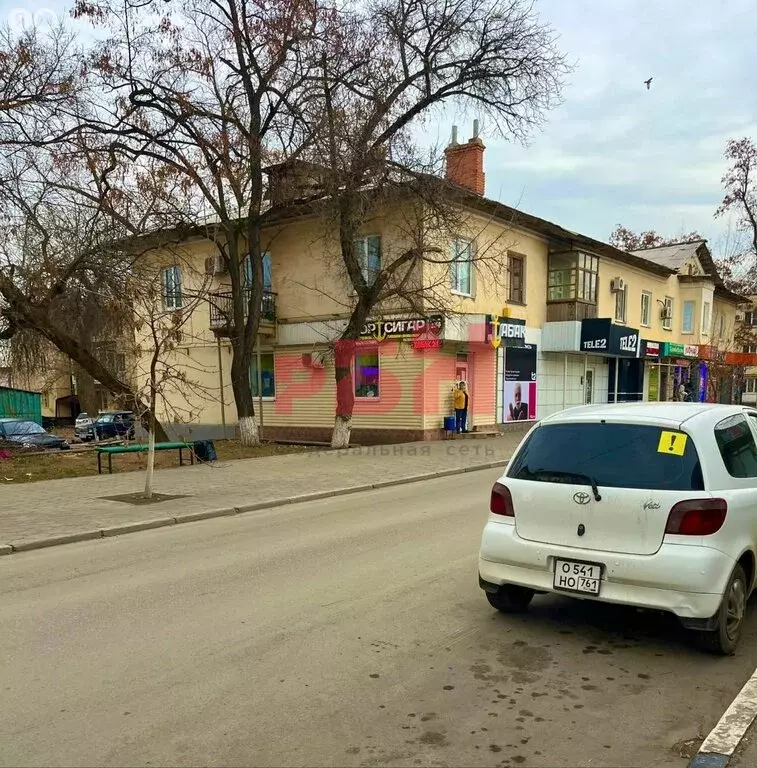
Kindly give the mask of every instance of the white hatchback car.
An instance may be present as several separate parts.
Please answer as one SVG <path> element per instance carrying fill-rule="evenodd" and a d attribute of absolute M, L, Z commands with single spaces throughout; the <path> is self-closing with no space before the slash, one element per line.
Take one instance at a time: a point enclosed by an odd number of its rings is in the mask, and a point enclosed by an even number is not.
<path fill-rule="evenodd" d="M 479 580 L 491 605 L 502 612 L 525 610 L 536 593 L 557 592 L 588 599 L 661 610 L 675 614 L 686 628 L 696 631 L 704 648 L 727 655 L 734 651 L 740 636 L 747 601 L 755 583 L 755 556 L 757 552 L 757 410 L 739 406 L 683 403 L 629 403 L 571 408 L 541 420 L 523 439 L 491 493 L 490 514 L 483 533 L 479 557 Z"/>

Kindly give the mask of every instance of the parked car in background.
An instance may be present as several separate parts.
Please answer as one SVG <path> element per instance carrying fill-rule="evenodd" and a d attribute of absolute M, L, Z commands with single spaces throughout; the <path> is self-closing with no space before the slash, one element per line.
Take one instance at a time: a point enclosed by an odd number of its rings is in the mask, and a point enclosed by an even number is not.
<path fill-rule="evenodd" d="M 76 437 L 83 441 L 88 441 L 94 439 L 93 420 L 87 413 L 80 413 L 75 420 L 74 428 Z"/>
<path fill-rule="evenodd" d="M 740 638 L 748 599 L 754 588 L 757 565 L 757 410 L 739 406 L 684 403 L 632 403 L 571 408 L 545 418 L 524 438 L 493 490 L 479 555 L 479 579 L 490 605 L 503 612 L 525 610 L 535 594 L 559 593 L 583 599 L 666 611 L 678 617 L 684 627 L 695 632 L 704 648 L 724 655 L 733 652 Z"/>
<path fill-rule="evenodd" d="M 133 412 L 129 411 L 112 411 L 99 413 L 92 426 L 93 430 L 96 434 L 98 440 L 118 438 L 134 439 L 135 435 L 135 418 Z"/>
<path fill-rule="evenodd" d="M 1 418 L 0 423 L 0 442 L 12 443 L 27 449 L 52 450 L 65 450 L 70 448 L 65 439 L 47 432 L 36 422 L 28 420 L 8 418 Z"/>

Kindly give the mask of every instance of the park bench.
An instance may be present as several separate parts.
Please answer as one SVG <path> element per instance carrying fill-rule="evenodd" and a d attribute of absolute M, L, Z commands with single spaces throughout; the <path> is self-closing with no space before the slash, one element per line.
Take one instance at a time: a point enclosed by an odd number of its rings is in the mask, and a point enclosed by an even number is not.
<path fill-rule="evenodd" d="M 102 454 L 108 455 L 108 466 L 109 474 L 112 474 L 112 457 L 117 454 L 136 453 L 148 452 L 149 448 L 148 444 L 134 444 L 136 445 L 105 446 L 96 448 L 98 459 L 98 474 L 102 473 Z M 191 464 L 194 464 L 194 445 L 190 443 L 178 442 L 155 443 L 155 451 L 174 450 L 178 450 L 179 454 L 179 464 L 183 467 L 183 451 L 188 449 L 190 456 Z"/>

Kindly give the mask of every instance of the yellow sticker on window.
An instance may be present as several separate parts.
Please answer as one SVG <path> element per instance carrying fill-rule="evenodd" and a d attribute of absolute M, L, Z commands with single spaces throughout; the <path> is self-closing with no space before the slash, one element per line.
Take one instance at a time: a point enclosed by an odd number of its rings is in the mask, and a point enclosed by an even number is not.
<path fill-rule="evenodd" d="M 681 456 L 683 456 L 685 451 L 688 435 L 680 432 L 662 431 L 657 449 L 659 453 Z"/>

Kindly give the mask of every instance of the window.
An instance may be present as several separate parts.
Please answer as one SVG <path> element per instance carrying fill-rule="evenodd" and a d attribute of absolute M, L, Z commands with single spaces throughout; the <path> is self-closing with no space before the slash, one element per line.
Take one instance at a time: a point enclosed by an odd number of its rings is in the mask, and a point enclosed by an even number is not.
<path fill-rule="evenodd" d="M 662 327 L 666 330 L 672 330 L 673 306 L 673 298 L 665 296 L 662 314 Z"/>
<path fill-rule="evenodd" d="M 711 306 L 709 302 L 704 302 L 703 305 L 702 328 L 702 335 L 709 335 L 710 330 L 711 314 Z"/>
<path fill-rule="evenodd" d="M 261 352 L 260 357 L 260 374 L 262 393 L 262 397 L 267 397 L 271 398 L 275 397 L 275 375 L 274 354 L 270 352 Z M 259 397 L 258 388 L 257 354 L 253 352 L 250 370 L 251 389 L 253 397 Z"/>
<path fill-rule="evenodd" d="M 355 240 L 355 246 L 356 256 L 360 266 L 362 273 L 367 285 L 371 286 L 376 280 L 381 270 L 381 240 L 380 236 L 367 236 Z"/>
<path fill-rule="evenodd" d="M 745 311 L 744 322 L 745 325 L 753 326 L 757 325 L 757 310 Z"/>
<path fill-rule="evenodd" d="M 163 305 L 166 310 L 173 310 L 182 308 L 182 282 L 181 271 L 178 266 L 172 266 L 162 269 L 162 283 Z"/>
<path fill-rule="evenodd" d="M 451 285 L 452 291 L 463 295 L 472 296 L 472 255 L 473 245 L 471 241 L 459 239 L 452 242 Z"/>
<path fill-rule="evenodd" d="M 745 391 L 748 393 L 757 393 L 757 377 L 748 377 L 745 382 Z"/>
<path fill-rule="evenodd" d="M 641 297 L 641 305 L 640 322 L 642 326 L 650 327 L 651 314 L 652 294 L 643 290 Z"/>
<path fill-rule="evenodd" d="M 579 300 L 591 303 L 596 303 L 596 299 L 598 272 L 598 257 L 582 253 L 571 252 L 551 254 L 549 258 L 548 287 L 548 301 L 564 301 Z"/>
<path fill-rule="evenodd" d="M 723 339 L 725 335 L 725 315 L 721 312 L 719 315 L 719 339 Z"/>
<path fill-rule="evenodd" d="M 742 478 L 757 477 L 757 449 L 750 426 L 742 415 L 737 414 L 724 419 L 715 426 L 715 438 L 726 469 L 732 477 Z"/>
<path fill-rule="evenodd" d="M 524 257 L 516 255 L 509 255 L 508 259 L 509 271 L 509 301 L 523 304 L 525 301 L 524 282 L 525 270 L 525 261 Z"/>
<path fill-rule="evenodd" d="M 379 397 L 380 388 L 379 377 L 380 372 L 379 365 L 379 355 L 378 350 L 370 352 L 360 353 L 355 356 L 354 371 L 355 396 L 359 398 L 370 398 Z"/>
<path fill-rule="evenodd" d="M 682 333 L 690 334 L 694 332 L 694 319 L 695 301 L 684 301 L 683 305 L 682 326 Z"/>
<path fill-rule="evenodd" d="M 538 427 L 531 435 L 511 463 L 507 471 L 508 477 L 539 482 L 589 484 L 588 476 L 593 478 L 599 487 L 630 488 L 656 490 L 703 490 L 704 485 L 698 455 L 691 439 L 686 440 L 683 457 L 658 453 L 661 431 L 659 427 L 631 424 L 585 424 L 557 424 Z"/>
<path fill-rule="evenodd" d="M 262 256 L 263 268 L 263 290 L 270 293 L 272 290 L 272 281 L 271 258 L 270 253 L 264 252 Z M 252 285 L 252 263 L 249 255 L 245 257 L 243 265 L 244 273 L 244 289 L 250 289 Z"/>
<path fill-rule="evenodd" d="M 627 286 L 621 291 L 617 291 L 615 294 L 615 320 L 622 322 L 626 321 L 627 290 Z"/>
<path fill-rule="evenodd" d="M 757 344 L 746 344 L 742 346 L 743 353 L 748 354 L 757 354 Z"/>

